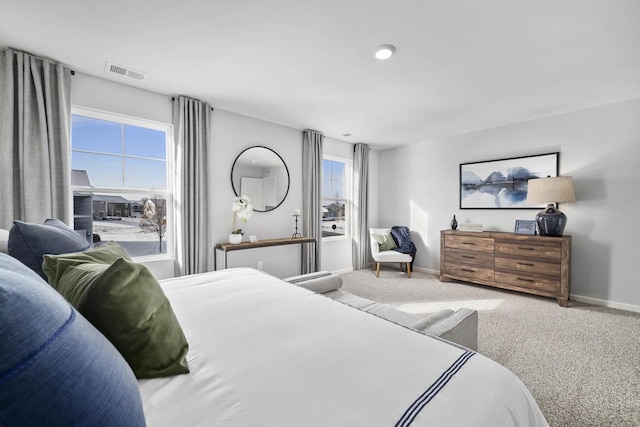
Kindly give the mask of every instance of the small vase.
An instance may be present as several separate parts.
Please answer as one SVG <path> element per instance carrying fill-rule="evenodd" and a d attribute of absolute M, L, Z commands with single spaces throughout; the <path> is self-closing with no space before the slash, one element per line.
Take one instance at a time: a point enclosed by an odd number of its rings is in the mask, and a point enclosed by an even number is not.
<path fill-rule="evenodd" d="M 452 230 L 456 230 L 458 226 L 458 223 L 454 214 L 452 221 L 451 222 L 451 228 Z"/>
<path fill-rule="evenodd" d="M 230 244 L 238 244 L 242 242 L 242 234 L 229 234 L 228 240 Z"/>

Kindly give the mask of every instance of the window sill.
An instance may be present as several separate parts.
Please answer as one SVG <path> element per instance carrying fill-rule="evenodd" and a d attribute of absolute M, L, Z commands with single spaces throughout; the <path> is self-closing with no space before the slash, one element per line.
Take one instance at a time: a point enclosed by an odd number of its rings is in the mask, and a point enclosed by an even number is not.
<path fill-rule="evenodd" d="M 322 240 L 324 242 L 330 242 L 347 240 L 351 240 L 351 237 L 347 236 L 332 236 L 330 237 L 323 237 Z"/>
<path fill-rule="evenodd" d="M 172 261 L 176 260 L 174 256 L 169 254 L 164 254 L 160 255 L 161 254 L 157 255 L 135 256 L 131 257 L 133 262 L 140 263 L 160 261 L 170 260 Z"/>

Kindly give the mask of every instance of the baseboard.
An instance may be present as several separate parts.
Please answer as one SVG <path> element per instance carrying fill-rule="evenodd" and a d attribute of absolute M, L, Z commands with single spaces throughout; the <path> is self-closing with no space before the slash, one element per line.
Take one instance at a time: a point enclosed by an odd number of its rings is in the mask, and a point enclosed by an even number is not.
<path fill-rule="evenodd" d="M 572 300 L 589 304 L 607 307 L 617 309 L 634 312 L 640 313 L 640 306 L 631 304 L 622 303 L 608 300 L 589 297 L 574 294 L 570 294 L 570 300 Z M 437 276 L 441 275 L 439 270 L 437 270 L 419 267 L 414 267 L 413 271 L 417 271 Z"/>
<path fill-rule="evenodd" d="M 440 271 L 421 267 L 414 267 L 413 270 L 414 271 L 430 274 L 437 276 L 438 276 L 440 275 Z"/>
<path fill-rule="evenodd" d="M 572 300 L 589 304 L 607 307 L 617 309 L 640 313 L 640 306 L 601 299 L 583 296 L 579 295 L 571 294 L 569 299 Z"/>
<path fill-rule="evenodd" d="M 334 274 L 344 274 L 349 273 L 353 271 L 354 271 L 353 267 L 350 267 L 346 268 L 333 271 L 331 272 Z"/>

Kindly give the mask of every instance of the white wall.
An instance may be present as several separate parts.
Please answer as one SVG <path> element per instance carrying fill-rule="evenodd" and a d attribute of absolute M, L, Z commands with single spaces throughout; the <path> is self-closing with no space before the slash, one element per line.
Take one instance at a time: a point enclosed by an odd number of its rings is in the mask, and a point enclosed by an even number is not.
<path fill-rule="evenodd" d="M 534 219 L 537 210 L 459 210 L 459 163 L 560 151 L 560 174 L 573 176 L 577 202 L 561 204 L 560 209 L 569 217 L 565 233 L 573 236 L 571 294 L 605 304 L 634 310 L 640 307 L 640 290 L 634 270 L 637 242 L 640 237 L 640 223 L 636 220 L 640 215 L 640 98 L 629 101 L 471 133 L 384 151 L 380 152 L 380 168 L 385 178 L 380 180 L 379 226 L 407 224 L 418 233 L 416 266 L 439 271 L 439 231 L 448 227 L 454 213 L 459 222 L 482 222 L 486 230 L 513 231 L 515 219 Z"/>
<path fill-rule="evenodd" d="M 231 204 L 235 195 L 231 184 L 231 167 L 238 154 L 250 146 L 259 145 L 271 148 L 281 156 L 287 165 L 291 180 L 288 196 L 278 208 L 269 212 L 255 212 L 247 224 L 240 223 L 247 239 L 249 235 L 255 235 L 260 239 L 287 237 L 295 232 L 293 209 L 302 209 L 302 131 L 214 108 L 212 115 L 212 131 L 210 156 L 208 160 L 215 185 L 210 190 L 213 209 L 211 220 L 213 225 L 212 258 L 214 243 L 227 241 L 232 225 Z M 78 73 L 72 79 L 72 105 L 79 106 L 167 123 L 172 123 L 172 104 L 168 96 Z M 278 277 L 285 277 L 300 274 L 301 247 L 296 245 L 232 252 L 228 253 L 228 267 L 250 266 L 257 267 L 258 261 L 262 261 L 263 270 Z M 344 271 L 352 268 L 351 255 L 351 238 L 324 243 L 322 268 L 334 271 Z M 353 159 L 353 145 L 328 138 L 325 141 L 325 154 Z M 173 261 L 144 262 L 159 279 L 173 276 Z M 373 179 L 371 214 L 377 221 L 377 179 Z M 377 152 L 372 149 L 371 162 L 374 177 L 378 162 Z M 220 269 L 224 258 L 220 252 L 218 258 Z"/>
<path fill-rule="evenodd" d="M 212 134 L 210 158 L 210 169 L 215 186 L 212 190 L 213 202 L 213 210 L 212 221 L 214 229 L 214 241 L 219 242 L 227 241 L 228 235 L 232 228 L 232 214 L 231 205 L 235 196 L 230 179 L 232 166 L 237 156 L 246 148 L 257 145 L 265 146 L 272 149 L 280 155 L 289 169 L 290 179 L 289 192 L 282 204 L 276 209 L 268 212 L 255 212 L 248 222 L 239 224 L 245 234 L 245 241 L 251 235 L 256 235 L 260 239 L 288 237 L 294 233 L 295 229 L 293 213 L 294 209 L 302 209 L 302 134 L 300 130 L 282 126 L 222 110 L 214 109 L 212 117 Z M 300 274 L 301 245 L 262 248 L 228 253 L 228 268 L 243 266 L 257 267 L 258 261 L 262 261 L 264 271 L 281 278 Z M 219 251 L 218 260 L 218 268 L 222 267 L 223 255 Z"/>

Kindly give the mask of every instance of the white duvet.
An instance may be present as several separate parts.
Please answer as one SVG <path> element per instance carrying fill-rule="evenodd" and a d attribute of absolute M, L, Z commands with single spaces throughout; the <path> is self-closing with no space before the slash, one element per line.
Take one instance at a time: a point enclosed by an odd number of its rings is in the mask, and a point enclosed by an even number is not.
<path fill-rule="evenodd" d="M 501 426 L 548 426 L 528 390 L 514 374 L 491 360 L 352 308 L 252 269 L 233 269 L 161 281 L 189 343 L 189 374 L 166 378 L 139 381 L 148 426 Z"/>

